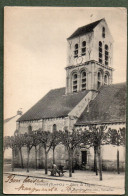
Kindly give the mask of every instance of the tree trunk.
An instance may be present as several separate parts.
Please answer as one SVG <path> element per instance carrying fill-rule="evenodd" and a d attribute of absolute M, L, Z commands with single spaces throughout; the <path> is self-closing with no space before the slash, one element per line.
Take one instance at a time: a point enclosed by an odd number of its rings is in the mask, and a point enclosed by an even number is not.
<path fill-rule="evenodd" d="M 19 150 L 20 154 L 21 166 L 22 170 L 24 167 L 23 162 L 22 149 L 20 148 Z"/>
<path fill-rule="evenodd" d="M 47 174 L 48 173 L 47 168 L 47 153 L 45 149 L 45 174 Z"/>
<path fill-rule="evenodd" d="M 117 173 L 120 174 L 119 161 L 119 150 L 117 150 Z"/>
<path fill-rule="evenodd" d="M 30 151 L 31 150 L 27 149 L 27 172 L 29 172 L 29 159 Z"/>
<path fill-rule="evenodd" d="M 98 147 L 98 151 L 99 165 L 99 178 L 101 182 L 102 180 L 102 163 L 101 150 L 101 146 Z"/>
<path fill-rule="evenodd" d="M 12 147 L 12 161 L 11 165 L 12 167 L 12 171 L 14 171 L 14 149 Z"/>
<path fill-rule="evenodd" d="M 97 148 L 98 147 L 94 146 L 94 173 L 95 171 L 97 176 L 98 175 L 97 164 Z"/>
<path fill-rule="evenodd" d="M 53 164 L 55 164 L 55 147 L 53 147 Z"/>
<path fill-rule="evenodd" d="M 75 171 L 74 166 L 74 161 L 72 157 L 72 173 L 76 172 Z"/>
<path fill-rule="evenodd" d="M 96 150 L 96 175 L 98 175 L 98 171 L 97 164 L 98 164 L 97 157 L 98 156 L 97 149 Z"/>
<path fill-rule="evenodd" d="M 72 177 L 72 164 L 73 154 L 71 149 L 69 149 L 69 177 Z"/>
<path fill-rule="evenodd" d="M 35 168 L 37 171 L 37 147 L 35 145 Z"/>

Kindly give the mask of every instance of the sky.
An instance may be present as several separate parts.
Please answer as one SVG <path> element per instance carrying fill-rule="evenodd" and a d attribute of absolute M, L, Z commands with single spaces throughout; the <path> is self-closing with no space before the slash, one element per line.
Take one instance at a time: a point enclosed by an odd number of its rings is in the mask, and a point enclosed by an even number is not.
<path fill-rule="evenodd" d="M 113 77 L 113 83 L 126 82 L 126 61 L 127 25 L 127 14 L 125 8 L 79 8 L 71 7 L 73 8 L 33 7 L 5 7 L 4 14 L 4 119 L 15 115 L 17 110 L 21 107 L 24 113 L 44 96 L 49 91 L 52 89 L 64 87 L 66 82 L 66 70 L 65 72 L 67 53 L 67 38 L 79 27 L 100 19 L 105 18 L 114 40 L 114 45 L 113 54 L 114 58 L 113 63 L 114 72 Z M 91 18 L 90 15 L 94 15 Z"/>

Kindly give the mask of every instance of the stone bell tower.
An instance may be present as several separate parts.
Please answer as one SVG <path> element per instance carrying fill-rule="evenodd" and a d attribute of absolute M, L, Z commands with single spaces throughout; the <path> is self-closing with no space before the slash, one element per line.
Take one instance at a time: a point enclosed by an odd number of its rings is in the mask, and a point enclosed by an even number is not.
<path fill-rule="evenodd" d="M 107 24 L 105 20 L 106 19 L 102 19 L 100 20 L 99 20 L 79 28 L 67 39 L 68 45 L 67 65 L 66 70 L 66 94 L 72 93 L 76 93 L 80 91 L 89 90 L 97 90 L 103 85 L 108 85 L 112 83 L 112 74 L 113 70 L 112 66 L 113 56 L 113 39 L 111 35 Z"/>

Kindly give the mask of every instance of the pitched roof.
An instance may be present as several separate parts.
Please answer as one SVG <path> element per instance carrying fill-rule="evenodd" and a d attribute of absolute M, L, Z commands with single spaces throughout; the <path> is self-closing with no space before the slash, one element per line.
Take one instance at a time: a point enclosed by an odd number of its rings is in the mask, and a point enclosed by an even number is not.
<path fill-rule="evenodd" d="M 4 120 L 4 136 L 13 136 L 16 129 L 16 123 L 17 119 L 21 116 L 20 115 L 16 115 L 14 116 Z"/>
<path fill-rule="evenodd" d="M 87 108 L 86 108 L 76 123 L 76 125 L 80 125 L 97 124 L 109 123 L 124 122 L 126 121 L 126 85 L 125 83 L 121 83 L 119 84 L 115 84 L 107 86 L 102 86 L 99 93 L 94 100 L 92 100 L 89 104 L 88 110 Z"/>
<path fill-rule="evenodd" d="M 77 93 L 66 95 L 65 94 L 65 88 L 61 88 L 59 89 L 55 89 L 48 92 L 50 93 L 47 94 L 38 102 L 30 109 L 17 120 L 18 121 L 24 121 L 41 119 L 52 118 L 63 117 L 67 116 L 70 111 L 74 108 L 89 91 L 85 91 Z"/>
<path fill-rule="evenodd" d="M 11 118 L 4 119 L 4 123 L 7 123 L 8 122 L 17 116 L 16 114 L 15 116 L 9 117 Z"/>
<path fill-rule="evenodd" d="M 104 20 L 102 19 L 97 21 L 96 21 L 92 23 L 86 25 L 79 28 L 68 38 L 66 39 L 71 39 L 78 36 L 83 35 L 87 33 L 92 32 L 95 27 L 99 24 L 101 20 Z"/>

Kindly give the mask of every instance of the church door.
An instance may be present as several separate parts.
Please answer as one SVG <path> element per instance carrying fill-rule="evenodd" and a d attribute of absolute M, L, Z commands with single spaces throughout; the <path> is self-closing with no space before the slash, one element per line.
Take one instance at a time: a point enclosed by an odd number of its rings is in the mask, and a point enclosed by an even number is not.
<path fill-rule="evenodd" d="M 81 153 L 82 157 L 81 155 L 82 159 L 82 164 L 85 165 L 87 164 L 87 151 L 81 151 L 82 155 Z"/>

